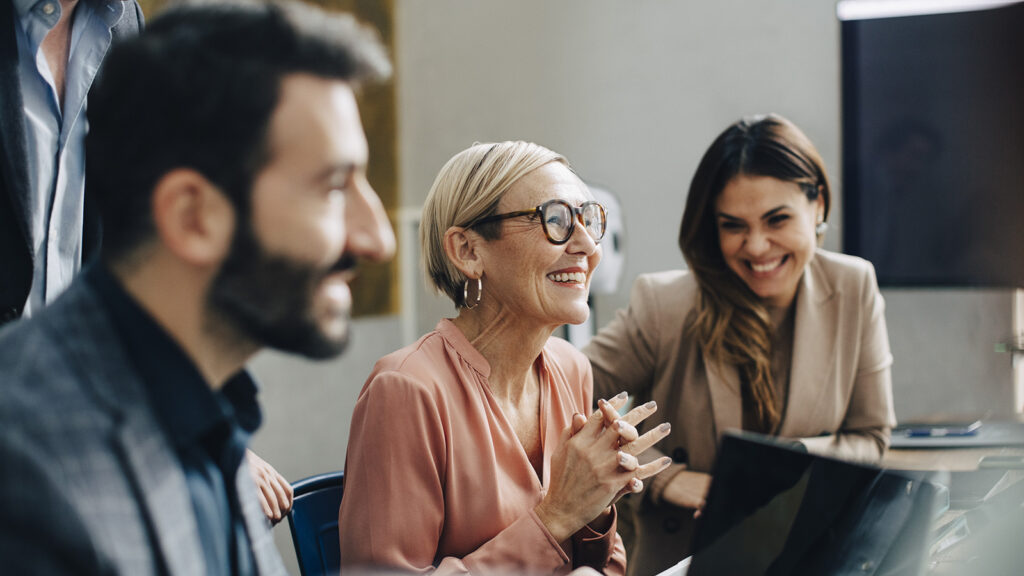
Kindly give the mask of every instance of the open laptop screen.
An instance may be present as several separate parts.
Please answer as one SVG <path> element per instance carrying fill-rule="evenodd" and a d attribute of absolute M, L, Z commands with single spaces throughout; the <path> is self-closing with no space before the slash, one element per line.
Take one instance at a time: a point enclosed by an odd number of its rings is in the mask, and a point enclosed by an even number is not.
<path fill-rule="evenodd" d="M 763 435 L 727 432 L 722 439 L 705 508 L 696 525 L 689 576 L 721 575 L 886 574 L 919 574 L 923 562 L 936 488 L 922 475 L 914 476 L 811 454 Z"/>

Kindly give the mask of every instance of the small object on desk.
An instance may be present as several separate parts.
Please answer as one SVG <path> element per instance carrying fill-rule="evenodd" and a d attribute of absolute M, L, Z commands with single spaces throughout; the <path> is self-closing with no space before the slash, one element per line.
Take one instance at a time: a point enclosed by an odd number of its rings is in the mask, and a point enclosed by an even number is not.
<path fill-rule="evenodd" d="M 979 426 L 974 425 L 975 420 L 963 420 L 956 421 L 952 420 L 929 422 L 902 423 L 892 431 L 890 448 L 897 449 L 998 447 L 1024 446 L 1024 422 L 1014 420 L 982 420 L 983 424 Z M 916 434 L 908 434 L 907 430 L 914 430 Z M 927 429 L 936 431 L 923 432 Z"/>
<path fill-rule="evenodd" d="M 982 424 L 981 420 L 964 423 L 917 426 L 896 429 L 902 431 L 905 436 L 910 437 L 954 437 L 971 436 L 976 435 Z"/>

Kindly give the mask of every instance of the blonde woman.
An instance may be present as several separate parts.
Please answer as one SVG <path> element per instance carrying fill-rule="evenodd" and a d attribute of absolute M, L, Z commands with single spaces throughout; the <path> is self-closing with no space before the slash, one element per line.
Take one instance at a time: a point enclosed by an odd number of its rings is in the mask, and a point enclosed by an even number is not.
<path fill-rule="evenodd" d="M 707 150 L 691 183 L 678 242 L 690 269 L 639 276 L 628 305 L 584 350 L 593 365 L 596 395 L 624 389 L 640 402 L 656 401 L 673 430 L 646 457 L 670 456 L 675 463 L 640 495 L 634 496 L 622 521 L 633 574 L 654 574 L 687 556 L 694 515 L 703 505 L 719 436 L 724 429 L 743 429 L 795 439 L 810 450 L 860 460 L 878 460 L 887 448 L 892 424 L 891 357 L 883 312 L 884 306 L 870 262 L 819 249 L 832 198 L 823 162 L 810 140 L 787 119 L 772 115 L 741 120 L 728 127 Z"/>
<path fill-rule="evenodd" d="M 590 277 L 599 260 L 607 216 L 562 156 L 530 142 L 478 144 L 454 156 L 439 173 L 422 212 L 421 243 L 430 284 L 454 301 L 459 315 L 442 321 L 418 342 L 380 359 L 360 394 L 353 417 L 346 464 L 346 486 L 340 512 L 343 571 L 355 567 L 414 572 L 548 574 L 589 567 L 609 574 L 623 574 L 626 556 L 616 530 L 615 502 L 622 494 L 642 490 L 643 481 L 669 465 L 667 456 L 639 465 L 638 456 L 668 433 L 668 426 L 656 427 L 639 438 L 635 426 L 655 411 L 655 403 L 645 404 L 619 418 L 616 412 L 626 401 L 623 393 L 592 412 L 592 376 L 588 359 L 566 342 L 550 336 L 559 325 L 586 321 Z"/>

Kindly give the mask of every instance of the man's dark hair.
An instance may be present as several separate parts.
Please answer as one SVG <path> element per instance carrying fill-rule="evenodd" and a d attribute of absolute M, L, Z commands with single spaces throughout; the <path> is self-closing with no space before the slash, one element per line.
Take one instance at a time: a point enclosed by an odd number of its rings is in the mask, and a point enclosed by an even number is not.
<path fill-rule="evenodd" d="M 247 2 L 223 1 L 179 4 L 158 16 L 140 36 L 114 46 L 90 95 L 88 111 L 90 129 L 86 139 L 86 194 L 98 201 L 103 221 L 103 258 L 118 261 L 148 240 L 153 233 L 151 199 L 153 187 L 163 175 L 176 168 L 193 168 L 224 191 L 242 218 L 249 214 L 249 191 L 256 174 L 268 160 L 267 134 L 270 118 L 277 105 L 282 77 L 299 72 L 355 83 L 386 78 L 391 70 L 384 49 L 373 31 L 358 24 L 350 15 L 328 14 L 318 8 L 293 1 Z"/>

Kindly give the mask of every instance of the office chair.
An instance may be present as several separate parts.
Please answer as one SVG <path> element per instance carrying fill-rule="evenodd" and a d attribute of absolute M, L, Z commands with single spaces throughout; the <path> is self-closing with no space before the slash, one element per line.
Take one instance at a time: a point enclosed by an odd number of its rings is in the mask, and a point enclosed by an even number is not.
<path fill-rule="evenodd" d="M 300 570 L 302 576 L 337 575 L 340 569 L 340 553 L 338 515 L 343 492 L 343 472 L 339 471 L 313 476 L 299 481 L 292 485 L 294 494 L 292 508 L 288 516 L 289 525 Z"/>

